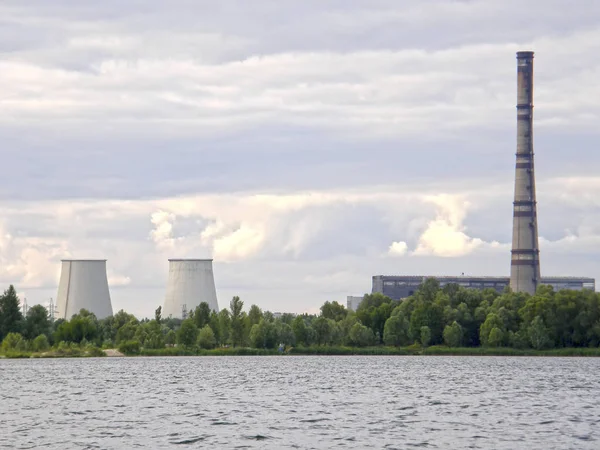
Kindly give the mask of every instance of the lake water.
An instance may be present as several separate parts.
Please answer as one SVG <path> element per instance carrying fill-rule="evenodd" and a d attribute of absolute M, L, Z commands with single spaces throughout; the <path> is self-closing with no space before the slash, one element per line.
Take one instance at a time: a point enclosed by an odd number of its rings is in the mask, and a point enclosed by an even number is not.
<path fill-rule="evenodd" d="M 140 448 L 299 448 L 303 449 L 364 448 L 408 449 L 413 448 L 600 449 L 600 358 L 420 357 L 387 357 L 381 356 L 325 357 L 278 356 L 274 357 L 120 358 L 33 360 L 0 360 L 0 448 L 113 449 Z"/>

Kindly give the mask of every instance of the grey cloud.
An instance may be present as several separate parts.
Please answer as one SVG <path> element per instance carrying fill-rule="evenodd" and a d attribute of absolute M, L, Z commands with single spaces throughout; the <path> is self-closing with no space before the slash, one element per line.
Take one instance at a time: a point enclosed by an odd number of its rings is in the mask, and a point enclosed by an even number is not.
<path fill-rule="evenodd" d="M 365 293 L 374 273 L 508 274 L 507 254 L 484 246 L 467 255 L 454 258 L 383 256 L 392 242 L 405 242 L 413 251 L 437 210 L 415 195 L 460 194 L 472 204 L 463 223 L 467 237 L 509 243 L 515 143 L 515 51 L 526 47 L 536 50 L 535 139 L 541 235 L 545 237 L 542 269 L 545 274 L 594 275 L 600 267 L 595 256 L 600 185 L 594 180 L 600 166 L 597 147 L 600 5 L 596 0 L 566 1 L 392 1 L 198 1 L 90 2 L 58 1 L 4 1 L 0 7 L 0 136 L 3 170 L 0 193 L 4 214 L 0 226 L 13 237 L 0 243 L 4 261 L 31 262 L 26 272 L 3 273 L 1 282 L 18 281 L 35 299 L 52 295 L 54 265 L 63 254 L 108 258 L 114 276 L 132 278 L 130 286 L 113 288 L 115 307 L 149 315 L 162 299 L 167 257 L 198 254 L 209 250 L 200 233 L 224 215 L 219 203 L 202 197 L 214 195 L 226 203 L 265 193 L 283 196 L 302 193 L 375 193 L 373 197 L 357 203 L 337 201 L 275 213 L 267 224 L 253 207 L 226 220 L 226 232 L 245 225 L 249 237 L 263 240 L 251 257 L 215 266 L 222 307 L 234 293 L 269 309 L 298 311 L 353 293 Z M 171 238 L 159 249 L 151 237 L 150 215 L 161 208 L 178 210 Z M 183 215 L 176 204 L 185 195 L 201 195 L 202 210 Z"/>

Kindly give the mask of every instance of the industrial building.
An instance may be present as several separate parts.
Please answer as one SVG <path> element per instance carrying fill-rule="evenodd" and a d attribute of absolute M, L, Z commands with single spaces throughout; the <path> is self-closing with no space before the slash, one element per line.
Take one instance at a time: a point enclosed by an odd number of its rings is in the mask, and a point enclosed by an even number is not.
<path fill-rule="evenodd" d="M 58 289 L 55 314 L 57 318 L 69 319 L 74 315 L 85 309 L 95 314 L 99 320 L 108 317 L 113 314 L 106 270 L 106 260 L 77 259 L 79 260 L 62 260 L 61 272 Z"/>
<path fill-rule="evenodd" d="M 192 311 L 203 302 L 206 302 L 213 311 L 219 312 L 214 277 L 212 259 L 169 259 L 169 269 L 166 293 L 164 305 L 162 311 L 163 317 L 185 318 L 190 310 Z"/>
<path fill-rule="evenodd" d="M 442 287 L 452 283 L 466 288 L 481 289 L 493 289 L 500 293 L 510 286 L 513 292 L 535 293 L 539 284 L 552 286 L 556 290 L 580 290 L 587 289 L 595 291 L 595 279 L 584 277 L 540 277 L 540 260 L 535 182 L 533 142 L 533 63 L 534 53 L 530 51 L 517 52 L 517 137 L 513 213 L 513 223 L 510 277 L 484 276 L 473 277 L 457 276 L 391 276 L 377 275 L 372 278 L 372 293 L 381 293 L 393 299 L 398 300 L 411 296 L 427 278 L 436 278 Z M 347 308 L 355 310 L 363 297 L 347 296 Z"/>
<path fill-rule="evenodd" d="M 510 285 L 510 277 L 482 276 L 477 277 L 463 276 L 390 276 L 378 275 L 373 277 L 372 282 L 372 293 L 381 293 L 393 299 L 398 300 L 411 296 L 427 278 L 433 278 L 437 279 L 442 287 L 452 283 L 466 288 L 481 289 L 492 289 L 501 292 Z M 595 291 L 595 278 L 567 277 L 541 277 L 541 284 L 552 286 L 556 291 L 565 289 L 574 290 L 580 290 L 587 289 Z"/>

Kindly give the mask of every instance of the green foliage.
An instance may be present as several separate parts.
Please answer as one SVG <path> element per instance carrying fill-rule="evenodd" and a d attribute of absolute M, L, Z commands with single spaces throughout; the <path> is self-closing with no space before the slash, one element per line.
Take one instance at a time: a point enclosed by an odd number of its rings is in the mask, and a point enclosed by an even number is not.
<path fill-rule="evenodd" d="M 493 313 L 489 313 L 480 328 L 480 340 L 483 346 L 489 346 L 496 347 L 501 345 L 501 342 L 497 342 L 496 339 L 503 336 L 502 329 L 503 331 L 503 322 L 497 314 Z M 495 328 L 501 332 L 500 334 L 496 331 L 494 335 L 494 341 L 490 343 L 490 334 Z"/>
<path fill-rule="evenodd" d="M 41 334 L 34 339 L 32 343 L 32 349 L 37 352 L 43 352 L 48 350 L 50 346 L 49 343 L 47 336 L 43 334 Z"/>
<path fill-rule="evenodd" d="M 129 354 L 277 354 L 276 348 L 281 344 L 291 353 L 343 354 L 513 354 L 593 354 L 600 344 L 600 295 L 590 291 L 555 291 L 542 285 L 534 295 L 512 293 L 509 289 L 501 295 L 493 290 L 469 290 L 457 285 L 448 285 L 443 288 L 434 280 L 426 280 L 422 287 L 409 298 L 396 302 L 380 294 L 366 294 L 357 311 L 348 311 L 338 302 L 325 302 L 319 316 L 305 314 L 296 316 L 289 314 L 277 318 L 253 304 L 247 314 L 239 297 L 233 297 L 229 308 L 216 313 L 203 302 L 186 321 L 175 318 L 162 318 L 162 309 L 157 307 L 153 319 L 140 320 L 121 310 L 113 316 L 100 320 L 88 311 L 82 310 L 68 320 L 61 319 L 50 324 L 46 310 L 38 305 L 31 308 L 25 318 L 21 317 L 18 298 L 12 285 L 0 298 L 0 328 L 5 338 L 2 347 L 3 354 L 44 356 L 87 356 L 100 353 L 93 349 L 101 345 L 105 348 L 123 345 Z M 54 350 L 47 347 L 52 343 L 57 343 Z"/>
<path fill-rule="evenodd" d="M 10 332 L 4 338 L 2 342 L 2 350 L 5 352 L 12 350 L 18 349 L 23 344 L 21 344 L 24 340 L 20 333 Z"/>
<path fill-rule="evenodd" d="M 326 318 L 333 320 L 337 322 L 343 320 L 347 316 L 348 312 L 346 308 L 342 305 L 335 301 L 333 302 L 326 302 L 320 307 L 321 315 Z"/>
<path fill-rule="evenodd" d="M 134 340 L 128 340 L 130 341 L 125 341 L 120 343 L 118 350 L 122 353 L 126 355 L 139 355 L 141 351 L 141 346 L 139 342 Z"/>
<path fill-rule="evenodd" d="M 263 317 L 263 313 L 261 309 L 256 305 L 252 305 L 249 311 L 248 316 L 249 322 L 251 326 L 258 324 Z"/>
<path fill-rule="evenodd" d="M 193 318 L 188 318 L 183 321 L 180 327 L 176 333 L 177 335 L 177 343 L 185 347 L 191 347 L 195 345 L 197 341 L 199 331 L 195 323 Z"/>
<path fill-rule="evenodd" d="M 314 320 L 312 326 L 316 334 L 316 345 L 322 345 L 327 344 L 331 337 L 332 329 L 330 320 L 322 316 L 320 316 Z"/>
<path fill-rule="evenodd" d="M 487 346 L 492 347 L 498 347 L 502 346 L 504 339 L 504 335 L 503 331 L 499 328 L 498 327 L 494 327 L 490 332 L 487 341 Z"/>
<path fill-rule="evenodd" d="M 13 285 L 10 285 L 8 289 L 4 291 L 3 295 L 0 296 L 0 340 L 3 340 L 9 333 L 22 331 L 23 319 L 20 307 L 20 301 Z"/>
<path fill-rule="evenodd" d="M 33 339 L 42 334 L 49 336 L 51 333 L 51 324 L 47 309 L 41 305 L 35 305 L 28 310 L 24 324 L 23 330 L 25 338 L 29 339 Z"/>
<path fill-rule="evenodd" d="M 399 314 L 397 315 L 393 315 L 387 320 L 385 324 L 383 337 L 385 345 L 396 346 L 404 346 L 410 344 L 409 323 L 407 319 L 403 315 Z"/>
<path fill-rule="evenodd" d="M 280 344 L 281 342 L 286 346 L 294 346 L 296 342 L 295 334 L 291 326 L 287 323 L 281 322 L 278 330 L 277 330 Z"/>
<path fill-rule="evenodd" d="M 423 346 L 426 347 L 430 344 L 432 336 L 431 331 L 431 329 L 427 326 L 422 326 L 420 329 L 420 341 Z"/>
<path fill-rule="evenodd" d="M 462 340 L 463 332 L 462 328 L 457 321 L 453 321 L 452 325 L 449 325 L 444 328 L 443 337 L 445 344 L 450 347 L 458 347 L 462 345 Z"/>
<path fill-rule="evenodd" d="M 305 320 L 302 316 L 297 316 L 293 321 L 291 326 L 294 333 L 295 339 L 297 345 L 309 345 L 308 335 L 307 328 Z"/>
<path fill-rule="evenodd" d="M 143 328 L 145 332 L 143 346 L 146 348 L 156 349 L 160 349 L 165 347 L 165 335 L 161 326 L 159 322 L 155 319 L 139 327 Z M 173 330 L 168 330 L 171 332 Z"/>
<path fill-rule="evenodd" d="M 541 350 L 549 345 L 550 341 L 549 333 L 545 325 L 543 320 L 540 316 L 536 316 L 533 320 L 528 328 L 528 334 L 531 344 L 534 349 Z"/>
<path fill-rule="evenodd" d="M 255 348 L 265 348 L 272 349 L 276 347 L 278 343 L 278 337 L 277 326 L 273 322 L 269 322 L 262 318 L 259 323 L 252 326 L 249 337 L 251 346 Z"/>
<path fill-rule="evenodd" d="M 169 330 L 166 335 L 165 338 L 165 344 L 171 346 L 173 346 L 176 342 L 176 334 L 174 330 Z"/>
<path fill-rule="evenodd" d="M 238 296 L 234 296 L 230 303 L 231 316 L 230 323 L 230 337 L 233 347 L 239 346 L 243 344 L 244 340 L 244 322 L 242 314 L 243 303 Z"/>
<path fill-rule="evenodd" d="M 216 343 L 216 339 L 214 333 L 212 329 L 209 325 L 205 325 L 198 333 L 198 340 L 197 342 L 199 347 L 205 349 L 211 349 L 215 347 Z"/>
<path fill-rule="evenodd" d="M 139 321 L 134 318 L 124 324 L 117 330 L 116 334 L 116 338 L 115 340 L 118 345 L 122 342 L 133 340 L 139 326 Z"/>
<path fill-rule="evenodd" d="M 349 338 L 348 340 L 351 345 L 358 347 L 365 347 L 374 344 L 375 337 L 371 329 L 357 322 L 352 327 L 349 332 Z"/>
<path fill-rule="evenodd" d="M 194 317 L 195 323 L 198 329 L 201 329 L 208 325 L 210 321 L 211 310 L 207 302 L 201 302 L 199 306 L 195 309 Z"/>

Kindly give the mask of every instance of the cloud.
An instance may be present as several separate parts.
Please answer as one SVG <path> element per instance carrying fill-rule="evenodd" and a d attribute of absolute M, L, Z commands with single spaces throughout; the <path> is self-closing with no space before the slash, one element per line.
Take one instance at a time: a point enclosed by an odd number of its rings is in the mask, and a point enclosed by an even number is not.
<path fill-rule="evenodd" d="M 150 233 L 150 237 L 159 247 L 172 248 L 174 245 L 174 241 L 172 233 L 173 229 L 173 223 L 177 217 L 173 214 L 160 210 L 159 211 L 152 213 L 150 220 L 155 228 Z"/>
<path fill-rule="evenodd" d="M 471 252 L 484 244 L 481 239 L 469 237 L 465 232 L 466 228 L 463 224 L 468 207 L 468 202 L 458 198 L 445 195 L 435 196 L 427 199 L 438 207 L 436 218 L 428 223 L 427 227 L 419 238 L 418 244 L 413 253 L 415 255 L 429 255 L 445 257 L 451 257 L 462 256 Z"/>
<path fill-rule="evenodd" d="M 407 254 L 408 252 L 408 246 L 406 242 L 402 241 L 396 241 L 398 242 L 393 242 L 390 246 L 388 252 L 391 256 L 403 256 Z"/>
<path fill-rule="evenodd" d="M 515 138 L 515 50 L 535 49 L 535 137 L 543 273 L 577 272 L 583 276 L 600 272 L 600 227 L 598 132 L 600 57 L 600 4 L 594 0 L 581 0 L 574 9 L 561 0 L 534 2 L 488 0 L 431 2 L 382 0 L 369 3 L 333 1 L 325 8 L 316 0 L 301 2 L 221 2 L 206 9 L 200 2 L 147 0 L 143 12 L 122 2 L 39 2 L 8 0 L 0 4 L 0 133 L 5 171 L 0 186 L 3 221 L 0 230 L 0 281 L 27 288 L 29 300 L 54 296 L 60 257 L 107 257 L 110 283 L 124 287 L 113 291 L 114 306 L 149 315 L 162 302 L 168 257 L 213 257 L 221 304 L 235 293 L 266 308 L 299 311 L 315 308 L 325 300 L 344 300 L 346 293 L 367 293 L 373 273 L 465 273 L 507 274 L 509 261 Z"/>

